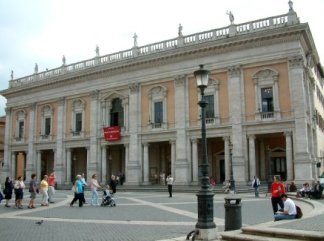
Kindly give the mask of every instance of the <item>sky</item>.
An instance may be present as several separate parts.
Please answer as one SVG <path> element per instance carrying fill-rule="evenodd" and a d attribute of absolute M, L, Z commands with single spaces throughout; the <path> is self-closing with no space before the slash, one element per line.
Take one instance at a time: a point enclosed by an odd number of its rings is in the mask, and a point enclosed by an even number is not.
<path fill-rule="evenodd" d="M 182 34 L 186 35 L 228 26 L 230 22 L 226 11 L 231 11 L 235 18 L 234 23 L 238 24 L 263 18 L 284 14 L 289 11 L 288 0 L 151 0 L 27 0 L 0 0 L 0 90 L 7 89 L 12 69 L 14 74 L 14 79 L 33 74 L 35 63 L 37 63 L 39 72 L 61 66 L 63 54 L 66 59 L 66 65 L 95 57 L 95 49 L 98 44 L 100 51 L 100 56 L 132 48 L 134 32 L 138 36 L 137 41 L 139 46 L 157 42 L 177 37 L 179 24 L 183 26 Z M 322 34 L 324 19 L 324 0 L 293 0 L 293 7 L 302 23 L 308 22 L 323 66 L 324 64 L 324 34 Z M 5 115 L 6 99 L 0 95 L 0 116 Z"/>

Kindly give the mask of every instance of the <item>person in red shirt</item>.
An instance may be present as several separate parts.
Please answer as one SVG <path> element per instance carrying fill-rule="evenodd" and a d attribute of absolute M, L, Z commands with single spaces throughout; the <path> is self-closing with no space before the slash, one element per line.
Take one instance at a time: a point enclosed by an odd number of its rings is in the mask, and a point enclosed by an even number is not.
<path fill-rule="evenodd" d="M 55 193 L 55 185 L 56 179 L 55 172 L 52 172 L 48 178 L 48 183 L 49 187 L 48 191 L 49 197 L 49 203 L 54 203 L 53 198 L 53 197 Z"/>
<path fill-rule="evenodd" d="M 274 215 L 278 210 L 278 205 L 280 206 L 280 210 L 284 208 L 284 204 L 282 199 L 281 198 L 281 194 L 284 194 L 285 192 L 285 188 L 283 184 L 279 179 L 281 177 L 277 176 L 274 176 L 274 180 L 271 187 L 271 201 Z"/>

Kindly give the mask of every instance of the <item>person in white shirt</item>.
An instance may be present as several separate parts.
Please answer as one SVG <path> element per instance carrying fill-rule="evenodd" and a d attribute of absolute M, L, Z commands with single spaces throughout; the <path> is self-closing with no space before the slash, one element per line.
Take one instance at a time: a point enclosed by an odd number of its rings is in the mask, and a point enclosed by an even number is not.
<path fill-rule="evenodd" d="M 284 204 L 284 210 L 282 211 L 277 211 L 274 215 L 274 221 L 284 220 L 291 219 L 295 219 L 296 217 L 297 212 L 296 210 L 296 206 L 292 199 L 288 198 L 287 194 L 281 194 L 281 199 L 283 200 Z"/>
<path fill-rule="evenodd" d="M 170 173 L 167 177 L 166 181 L 167 181 L 169 195 L 170 199 L 172 196 L 172 187 L 174 180 L 172 176 L 171 175 Z"/>
<path fill-rule="evenodd" d="M 255 197 L 259 197 L 259 191 L 260 181 L 258 177 L 256 176 L 254 176 L 254 178 L 252 182 L 252 186 L 255 190 Z"/>

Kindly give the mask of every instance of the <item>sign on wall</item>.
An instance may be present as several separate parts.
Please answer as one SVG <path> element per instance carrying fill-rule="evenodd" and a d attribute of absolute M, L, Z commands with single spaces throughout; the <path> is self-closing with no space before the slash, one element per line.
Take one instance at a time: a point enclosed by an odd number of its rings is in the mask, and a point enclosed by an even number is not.
<path fill-rule="evenodd" d="M 121 139 L 121 135 L 120 134 L 121 130 L 120 126 L 113 126 L 109 127 L 104 127 L 103 129 L 104 133 L 104 137 L 106 141 L 116 141 Z"/>

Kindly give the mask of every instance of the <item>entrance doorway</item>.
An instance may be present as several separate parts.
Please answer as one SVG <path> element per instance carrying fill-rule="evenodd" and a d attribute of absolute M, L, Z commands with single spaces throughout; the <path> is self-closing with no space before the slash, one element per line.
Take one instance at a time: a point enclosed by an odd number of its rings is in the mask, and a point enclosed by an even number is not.
<path fill-rule="evenodd" d="M 124 177 L 125 173 L 125 149 L 124 145 L 110 145 L 108 148 L 107 153 L 107 157 L 108 161 L 107 166 L 107 174 L 108 180 L 110 179 L 111 175 L 120 176 L 123 174 Z"/>
<path fill-rule="evenodd" d="M 160 142 L 158 143 L 154 143 L 150 144 L 149 149 L 149 181 L 153 184 L 158 184 L 165 185 L 165 179 L 167 175 L 172 173 L 171 160 L 171 146 L 169 142 Z M 174 172 L 172 175 L 174 176 Z"/>
<path fill-rule="evenodd" d="M 71 181 L 75 180 L 76 175 L 80 175 L 83 173 L 84 173 L 86 181 L 88 179 L 87 176 L 87 150 L 84 148 L 74 148 L 72 152 L 71 171 L 71 176 L 72 180 Z"/>
<path fill-rule="evenodd" d="M 54 168 L 54 154 L 53 150 L 43 150 L 41 153 L 41 175 L 40 180 L 42 180 L 44 175 L 48 175 L 53 172 Z"/>

